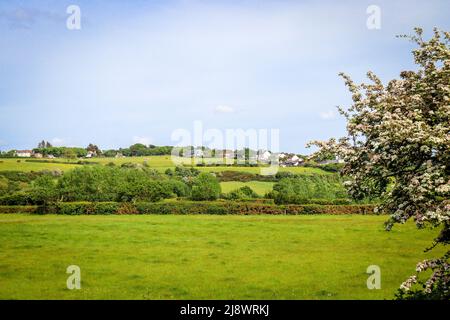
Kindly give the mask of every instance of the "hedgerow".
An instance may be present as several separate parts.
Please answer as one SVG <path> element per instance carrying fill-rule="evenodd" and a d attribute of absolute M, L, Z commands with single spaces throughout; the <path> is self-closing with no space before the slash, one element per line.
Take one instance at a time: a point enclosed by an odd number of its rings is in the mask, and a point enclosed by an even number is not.
<path fill-rule="evenodd" d="M 325 214 L 375 214 L 372 205 L 315 205 L 311 204 L 303 205 L 279 205 L 263 203 L 257 203 L 241 201 L 206 201 L 202 202 L 188 201 L 171 201 L 167 202 L 138 202 L 134 203 L 128 202 L 124 203 L 112 202 L 63 202 L 38 206 L 0 206 L 0 213 L 45 213 L 67 215 L 85 215 L 94 214 L 98 215 L 109 214 L 176 214 L 180 215 L 203 214 L 224 215 L 228 214 L 235 215 L 248 215 L 261 214 L 284 215 Z"/>

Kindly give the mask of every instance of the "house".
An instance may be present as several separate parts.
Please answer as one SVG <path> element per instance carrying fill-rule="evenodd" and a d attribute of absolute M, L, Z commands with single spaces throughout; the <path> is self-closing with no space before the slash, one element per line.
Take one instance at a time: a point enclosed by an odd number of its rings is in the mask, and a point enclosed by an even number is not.
<path fill-rule="evenodd" d="M 91 158 L 96 155 L 96 153 L 92 151 L 88 151 L 86 156 L 84 157 L 87 158 Z"/>
<path fill-rule="evenodd" d="M 233 150 L 230 150 L 227 149 L 223 150 L 223 157 L 229 159 L 234 159 L 235 154 Z"/>
<path fill-rule="evenodd" d="M 115 158 L 124 158 L 124 155 L 122 153 L 118 152 L 117 152 L 115 156 Z"/>
<path fill-rule="evenodd" d="M 195 149 L 194 152 L 194 156 L 196 157 L 200 157 L 198 158 L 204 157 L 204 153 L 203 150 L 199 149 Z"/>
<path fill-rule="evenodd" d="M 32 151 L 30 150 L 16 150 L 15 152 L 15 156 L 20 157 L 31 157 L 32 153 Z"/>
<path fill-rule="evenodd" d="M 271 156 L 272 155 L 270 151 L 266 150 L 262 150 L 258 151 L 258 160 L 264 162 L 266 162 L 270 160 Z"/>
<path fill-rule="evenodd" d="M 38 152 L 33 152 L 32 156 L 35 158 L 43 158 L 43 154 Z"/>
<path fill-rule="evenodd" d="M 56 157 L 54 155 L 50 154 L 49 153 L 46 157 L 50 159 L 54 159 Z"/>
<path fill-rule="evenodd" d="M 303 159 L 298 156 L 294 154 L 286 154 L 280 162 L 281 162 L 281 166 L 285 167 L 288 166 L 300 166 L 304 161 L 304 159 Z"/>

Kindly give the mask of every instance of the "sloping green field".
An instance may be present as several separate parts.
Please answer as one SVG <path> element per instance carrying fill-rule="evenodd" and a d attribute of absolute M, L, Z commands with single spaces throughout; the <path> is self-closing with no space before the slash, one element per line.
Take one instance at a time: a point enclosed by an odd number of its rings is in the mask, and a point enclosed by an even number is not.
<path fill-rule="evenodd" d="M 32 171 L 53 170 L 57 169 L 62 171 L 77 168 L 79 159 L 72 160 L 70 159 L 58 158 L 53 160 L 49 159 L 42 159 L 37 162 L 32 158 L 22 158 L 18 159 L 4 158 L 0 160 L 0 171 Z M 162 172 L 169 168 L 173 169 L 178 165 L 184 165 L 189 166 L 193 163 L 188 159 L 179 158 L 174 162 L 171 157 L 172 156 L 150 156 L 136 157 L 114 158 L 103 158 L 81 159 L 79 160 L 96 163 L 104 165 L 112 163 L 119 166 L 125 163 L 135 163 L 143 165 L 144 163 L 149 167 Z M 201 171 L 211 172 L 232 171 L 247 172 L 257 174 L 261 174 L 261 167 L 255 167 L 221 166 L 203 167 L 193 166 Z M 281 167 L 277 169 L 281 172 L 289 172 L 301 174 L 330 174 L 318 168 L 302 167 Z M 68 162 L 66 163 L 56 163 L 58 162 Z"/>
<path fill-rule="evenodd" d="M 430 254 L 424 254 L 423 249 L 429 246 L 437 230 L 417 230 L 412 223 L 396 227 L 390 232 L 384 231 L 382 224 L 386 217 L 374 216 L 178 216 L 100 216 L 0 215 L 0 299 L 390 299 L 401 282 L 413 272 L 417 262 Z M 81 269 L 81 290 L 66 289 L 66 267 L 77 264 Z M 366 286 L 368 265 L 378 265 L 381 269 L 381 290 L 369 290 Z M 431 253 L 436 257 L 443 251 Z"/>

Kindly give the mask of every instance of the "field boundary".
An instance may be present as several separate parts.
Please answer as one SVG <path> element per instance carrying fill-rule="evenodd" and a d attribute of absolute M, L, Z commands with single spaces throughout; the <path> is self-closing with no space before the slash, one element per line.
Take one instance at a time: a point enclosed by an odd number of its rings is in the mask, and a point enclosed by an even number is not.
<path fill-rule="evenodd" d="M 374 213 L 374 205 L 316 205 L 312 204 L 300 205 L 284 205 L 268 204 L 228 201 L 204 201 L 200 202 L 188 201 L 175 201 L 171 202 L 139 202 L 135 203 L 123 202 L 63 202 L 52 204 L 37 206 L 0 206 L 0 213 L 21 213 L 44 214 L 81 215 L 136 214 L 172 214 L 187 215 L 191 214 L 238 215 L 255 215 L 259 214 L 276 215 L 303 215 L 320 214 L 343 215 L 347 214 L 370 215 L 376 215 L 381 213 Z"/>

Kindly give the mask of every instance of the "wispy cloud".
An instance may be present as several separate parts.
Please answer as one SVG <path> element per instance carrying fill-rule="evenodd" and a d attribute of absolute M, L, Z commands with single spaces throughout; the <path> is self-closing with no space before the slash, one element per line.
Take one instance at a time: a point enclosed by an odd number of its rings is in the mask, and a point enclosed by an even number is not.
<path fill-rule="evenodd" d="M 215 108 L 215 112 L 220 113 L 234 113 L 235 109 L 227 105 L 219 105 Z"/>

